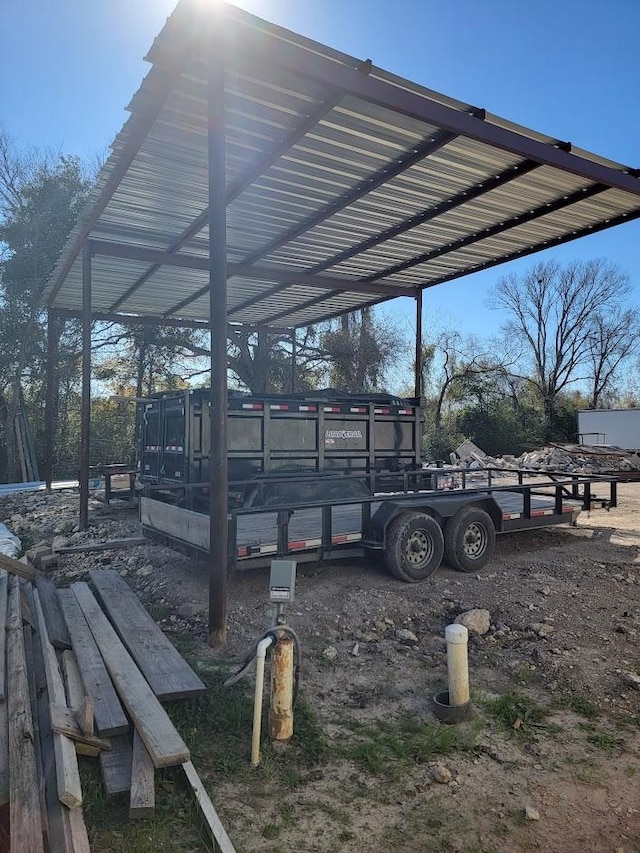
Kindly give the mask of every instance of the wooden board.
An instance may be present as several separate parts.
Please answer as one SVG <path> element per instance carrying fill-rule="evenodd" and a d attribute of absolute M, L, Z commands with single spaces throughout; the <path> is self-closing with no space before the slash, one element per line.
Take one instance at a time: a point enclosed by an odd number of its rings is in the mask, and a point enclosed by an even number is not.
<path fill-rule="evenodd" d="M 74 648 L 85 693 L 91 696 L 94 702 L 95 723 L 97 732 L 101 737 L 108 737 L 129 732 L 129 723 L 90 629 L 71 589 L 59 589 L 58 595 L 63 613 Z"/>
<path fill-rule="evenodd" d="M 82 801 L 82 792 L 74 742 L 66 736 L 55 730 L 52 719 L 54 749 L 58 790 L 58 795 L 61 802 L 71 808 L 81 805 Z M 60 705 L 66 705 L 66 701 L 62 679 L 59 668 L 55 650 L 49 641 L 44 616 L 37 591 L 34 591 L 34 600 L 39 636 L 43 657 L 48 691 L 50 702 Z"/>
<path fill-rule="evenodd" d="M 111 746 L 108 740 L 98 738 L 92 735 L 83 733 L 73 711 L 67 707 L 54 703 L 50 703 L 51 724 L 54 732 L 59 732 L 75 742 L 86 745 L 95 749 L 95 755 L 101 750 L 110 750 Z"/>
<path fill-rule="evenodd" d="M 155 769 L 150 756 L 141 738 L 134 729 L 133 748 L 129 817 L 134 819 L 147 817 L 155 812 L 155 783 L 154 779 Z"/>
<path fill-rule="evenodd" d="M 130 790 L 131 786 L 132 756 L 132 749 L 128 735 L 119 735 L 109 739 L 111 750 L 101 752 L 99 756 L 99 763 L 105 791 L 108 798 Z"/>
<path fill-rule="evenodd" d="M 10 573 L 19 577 L 29 580 L 34 581 L 38 573 L 34 567 L 27 563 L 23 563 L 0 553 L 0 568 L 5 570 Z"/>
<path fill-rule="evenodd" d="M 38 638 L 29 624 L 23 624 L 23 636 L 25 651 L 25 659 L 27 670 L 28 687 L 30 696 L 32 721 L 34 732 L 34 741 L 36 764 L 36 770 L 39 777 L 42 773 L 42 760 L 39 730 L 39 724 L 37 700 L 37 690 L 35 666 L 35 645 L 39 645 Z M 46 834 L 46 825 L 47 821 L 46 806 L 42 789 L 40 793 L 43 824 L 43 830 Z"/>
<path fill-rule="evenodd" d="M 36 705 L 40 737 L 40 750 L 42 765 L 42 786 L 44 797 L 46 814 L 45 837 L 45 848 L 51 851 L 61 851 L 61 853 L 74 853 L 67 844 L 63 819 L 63 807 L 58 797 L 53 740 L 49 710 L 49 702 L 43 656 L 39 639 L 35 636 L 36 641 L 32 643 L 37 697 Z M 29 583 L 25 591 L 33 603 L 33 588 Z"/>
<path fill-rule="evenodd" d="M 206 687 L 163 633 L 126 582 L 113 570 L 91 570 L 89 574 L 102 605 L 124 644 L 157 697 L 161 700 L 167 700 L 197 696 L 206 692 Z"/>
<path fill-rule="evenodd" d="M 229 838 L 193 764 L 189 761 L 182 765 L 186 780 L 195 797 L 199 812 L 214 842 L 215 849 L 220 853 L 235 853 L 235 849 Z"/>
<path fill-rule="evenodd" d="M 75 653 L 71 650 L 63 651 L 62 664 L 68 707 L 74 710 L 81 730 L 86 734 L 93 734 L 94 728 L 94 717 L 95 713 L 93 699 L 84 691 Z"/>
<path fill-rule="evenodd" d="M 143 537 L 131 537 L 120 539 L 109 540 L 105 542 L 97 543 L 92 543 L 75 546 L 64 546 L 57 549 L 57 553 L 84 553 L 115 549 L 120 549 L 139 546 L 148 544 L 148 541 Z"/>
<path fill-rule="evenodd" d="M 44 850 L 42 816 L 38 785 L 33 783 L 36 776 L 36 764 L 33 726 L 28 688 L 18 582 L 14 576 L 9 587 L 9 604 L 7 626 L 8 717 L 9 721 L 10 798 L 11 850 L 16 851 L 28 851 L 32 853 L 40 853 Z"/>
<path fill-rule="evenodd" d="M 3 701 L 0 705 L 0 807 L 9 802 L 9 788 L 10 778 L 9 755 L 8 711 L 7 703 Z"/>
<path fill-rule="evenodd" d="M 71 587 L 85 616 L 117 690 L 152 758 L 155 768 L 179 764 L 189 760 L 189 752 L 183 740 L 171 722 L 166 712 L 147 683 L 96 601 L 86 583 L 76 583 Z"/>
<path fill-rule="evenodd" d="M 36 585 L 48 632 L 49 640 L 56 649 L 71 649 L 71 642 L 67 628 L 60 606 L 55 583 L 50 579 L 42 575 L 36 578 Z"/>
<path fill-rule="evenodd" d="M 63 822 L 65 839 L 68 853 L 91 853 L 88 835 L 81 808 L 69 809 L 62 805 L 62 818 Z"/>
<path fill-rule="evenodd" d="M 0 569 L 0 702 L 4 702 L 6 697 L 6 627 L 8 594 L 8 574 L 4 569 Z"/>

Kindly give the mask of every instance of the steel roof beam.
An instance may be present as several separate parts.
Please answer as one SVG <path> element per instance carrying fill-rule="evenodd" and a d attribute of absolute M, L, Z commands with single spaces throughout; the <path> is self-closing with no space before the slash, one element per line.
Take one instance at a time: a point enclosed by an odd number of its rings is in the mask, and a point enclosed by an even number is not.
<path fill-rule="evenodd" d="M 419 265 L 433 259 L 453 252 L 472 244 L 507 231 L 512 228 L 520 226 L 599 194 L 610 188 L 601 184 L 593 184 L 541 206 L 475 233 L 466 236 L 445 245 L 420 254 L 415 257 L 391 266 L 361 280 L 371 283 Z"/>
<path fill-rule="evenodd" d="M 361 280 L 323 276 L 314 276 L 305 271 L 299 271 L 291 268 L 257 267 L 229 263 L 227 267 L 227 278 L 240 277 L 256 280 L 271 281 L 289 285 L 302 285 L 314 288 L 331 288 L 341 291 L 403 295 L 414 295 L 414 289 L 381 284 L 376 285 L 363 284 Z M 89 244 L 92 255 L 113 257 L 154 263 L 159 268 L 164 265 L 208 271 L 209 267 L 209 258 L 170 253 L 158 250 L 148 249 L 134 245 L 115 243 L 109 241 L 91 240 Z M 208 285 L 189 297 L 188 302 L 194 301 L 209 290 Z M 179 305 L 167 312 L 166 317 L 174 313 L 183 305 Z"/>
<path fill-rule="evenodd" d="M 463 276 L 479 272 L 507 262 L 514 261 L 543 250 L 553 248 L 576 239 L 594 234 L 606 229 L 635 220 L 640 218 L 640 207 L 628 213 L 618 215 L 598 224 L 581 228 L 537 244 L 500 257 L 450 275 L 445 276 L 422 286 L 423 288 L 431 287 L 457 279 Z"/>
<path fill-rule="evenodd" d="M 369 238 L 312 267 L 309 272 L 317 273 L 337 265 L 382 243 L 399 236 L 416 227 L 429 221 L 523 176 L 540 167 L 540 164 L 533 161 L 525 160 L 444 201 L 429 207 Z"/>
<path fill-rule="evenodd" d="M 91 321 L 116 323 L 125 326 L 154 326 L 174 328 L 186 328 L 210 332 L 210 325 L 208 321 L 202 320 L 171 318 L 155 315 L 143 315 L 137 316 L 126 314 L 114 314 L 107 311 L 91 311 Z M 236 326 L 249 325 L 257 330 L 265 328 L 272 332 L 285 333 L 291 333 L 291 326 L 272 326 L 264 327 L 262 323 L 256 324 L 229 324 L 232 330 Z M 71 309 L 50 309 L 55 316 L 72 319 L 79 319 L 83 316 L 81 310 Z"/>
<path fill-rule="evenodd" d="M 355 202 L 361 198 L 443 147 L 454 139 L 457 135 L 447 131 L 432 133 L 419 144 L 411 147 L 357 184 L 326 205 L 319 211 L 313 214 L 244 259 L 244 264 L 252 264 L 295 239 Z"/>
<path fill-rule="evenodd" d="M 296 329 L 305 328 L 311 325 L 315 325 L 330 320 L 335 319 L 346 314 L 350 314 L 363 308 L 372 308 L 387 301 L 384 297 L 370 302 L 365 305 L 357 306 L 353 308 L 341 311 L 333 311 L 319 317 L 317 317 L 310 321 L 308 320 L 301 323 L 297 323 L 294 327 Z M 298 312 L 289 312 L 293 315 Z M 302 311 L 306 309 L 298 309 Z"/>
<path fill-rule="evenodd" d="M 226 206 L 230 204 L 261 175 L 333 110 L 346 94 L 342 90 L 333 88 L 329 96 L 322 101 L 309 115 L 304 117 L 293 130 L 282 140 L 278 142 L 255 164 L 248 169 L 246 173 L 240 176 L 227 187 Z M 169 246 L 166 251 L 170 253 L 176 252 L 206 226 L 208 219 L 208 206 Z M 111 306 L 110 310 L 115 310 L 119 307 L 157 271 L 158 267 L 153 266 L 137 279 L 125 293 Z M 356 70 L 360 73 L 367 74 L 372 63 L 364 62 L 358 65 Z"/>
<path fill-rule="evenodd" d="M 269 61 L 314 81 L 341 87 L 354 96 L 409 117 L 512 153 L 559 169 L 586 179 L 640 195 L 640 181 L 632 169 L 623 171 L 565 151 L 560 148 L 490 122 L 483 121 L 474 115 L 447 105 L 376 76 L 377 69 L 373 68 L 369 77 L 359 76 L 345 65 L 281 39 L 273 39 L 269 51 Z M 230 67 L 240 68 L 245 54 L 259 57 L 262 33 L 244 28 L 239 42 L 233 41 L 234 37 L 230 27 L 228 34 L 235 49 L 227 49 L 227 62 Z M 242 44 L 242 49 L 237 49 L 238 43 Z"/>

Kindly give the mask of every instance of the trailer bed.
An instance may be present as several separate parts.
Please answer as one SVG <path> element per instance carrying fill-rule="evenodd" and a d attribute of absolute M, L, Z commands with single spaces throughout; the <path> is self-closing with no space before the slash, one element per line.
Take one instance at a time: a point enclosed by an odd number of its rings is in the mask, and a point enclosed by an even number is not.
<path fill-rule="evenodd" d="M 209 519 L 207 515 L 147 498 L 141 498 L 141 520 L 145 534 L 157 535 L 171 539 L 205 552 L 209 551 Z M 491 496 L 502 511 L 503 531 L 529 528 L 571 522 L 583 507 L 581 501 L 564 498 L 562 504 L 562 514 L 557 515 L 554 495 L 531 495 L 531 518 L 525 516 L 525 501 L 523 492 L 498 490 L 490 492 L 477 491 L 476 496 L 478 500 Z M 271 556 L 278 553 L 278 511 L 263 511 L 238 513 L 236 521 L 236 560 L 242 561 Z M 314 551 L 322 547 L 323 511 L 321 507 L 295 509 L 288 523 L 288 552 Z M 338 547 L 357 543 L 362 540 L 362 503 L 331 505 L 331 545 Z M 407 499 L 407 495 L 403 493 L 398 495 L 386 494 L 369 504 L 372 515 L 384 500 Z M 414 498 L 434 493 L 418 492 L 410 496 Z"/>

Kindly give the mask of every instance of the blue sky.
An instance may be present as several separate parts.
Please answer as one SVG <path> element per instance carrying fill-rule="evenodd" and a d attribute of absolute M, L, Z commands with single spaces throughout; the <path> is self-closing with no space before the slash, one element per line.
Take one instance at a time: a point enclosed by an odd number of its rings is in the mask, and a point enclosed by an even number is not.
<path fill-rule="evenodd" d="M 636 38 L 640 29 L 640 2 L 633 0 L 539 0 L 525 4 L 514 0 L 299 0 L 240 0 L 235 4 L 275 22 L 451 96 L 631 166 L 640 167 L 640 63 Z M 62 0 L 49 4 L 39 0 L 3 0 L 0 33 L 0 123 L 19 144 L 48 147 L 88 159 L 103 155 L 126 117 L 124 109 L 149 66 L 141 60 L 176 3 L 172 0 Z M 634 301 L 640 303 L 640 221 L 582 239 L 536 256 L 425 291 L 425 321 L 434 316 L 456 323 L 465 331 L 479 335 L 495 332 L 502 317 L 484 306 L 487 292 L 500 275 L 511 269 L 525 269 L 537 260 L 607 257 L 630 273 L 635 290 Z M 391 312 L 399 316 L 410 307 L 404 299 Z M 407 315 L 407 325 L 413 325 L 412 313 Z"/>

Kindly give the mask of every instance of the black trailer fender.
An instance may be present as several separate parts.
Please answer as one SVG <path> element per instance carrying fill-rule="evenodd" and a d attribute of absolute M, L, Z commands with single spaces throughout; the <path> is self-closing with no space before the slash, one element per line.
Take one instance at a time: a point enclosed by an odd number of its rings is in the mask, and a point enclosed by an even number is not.
<path fill-rule="evenodd" d="M 502 513 L 496 501 L 487 493 L 466 493 L 444 492 L 440 494 L 413 496 L 408 500 L 398 500 L 394 499 L 384 500 L 373 514 L 364 531 L 363 543 L 367 548 L 384 549 L 387 543 L 387 532 L 390 525 L 398 515 L 409 512 L 424 513 L 433 517 L 443 529 L 448 519 L 454 516 L 462 509 L 472 507 L 484 510 L 491 518 L 498 533 L 502 528 Z"/>

